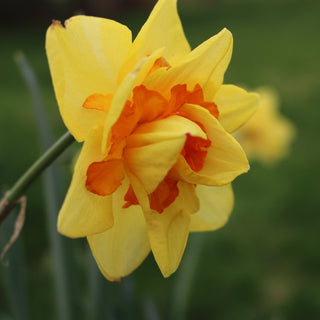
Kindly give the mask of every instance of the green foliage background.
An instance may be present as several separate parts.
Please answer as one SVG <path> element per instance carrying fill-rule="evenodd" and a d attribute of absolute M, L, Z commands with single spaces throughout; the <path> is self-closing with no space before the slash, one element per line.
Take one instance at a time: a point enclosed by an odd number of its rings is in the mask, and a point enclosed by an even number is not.
<path fill-rule="evenodd" d="M 234 187 L 236 201 L 234 211 L 228 224 L 220 230 L 205 234 L 203 247 L 198 249 L 196 269 L 187 306 L 187 319 L 318 319 L 320 315 L 320 251 L 319 247 L 320 205 L 318 188 L 320 155 L 319 147 L 320 61 L 320 2 L 295 0 L 219 1 L 198 5 L 179 0 L 179 11 L 186 34 L 193 48 L 226 26 L 234 35 L 233 57 L 224 81 L 240 85 L 252 90 L 265 85 L 274 87 L 280 95 L 282 113 L 296 124 L 297 136 L 289 156 L 271 168 L 252 162 L 250 172 L 236 180 Z M 15 52 L 20 49 L 25 53 L 37 75 L 55 136 L 59 137 L 65 130 L 56 105 L 44 48 L 44 38 L 47 25 L 42 22 L 8 27 L 2 26 L 0 30 L 0 188 L 5 191 L 41 153 L 29 94 L 13 58 Z M 57 319 L 55 315 L 51 256 L 48 245 L 41 180 L 28 190 L 27 221 L 17 245 L 23 251 L 20 274 L 26 274 L 26 291 L 29 319 Z M 174 289 L 181 270 L 168 279 L 163 279 L 152 257 L 148 258 L 132 276 L 119 283 L 109 283 L 101 278 L 99 299 L 106 310 L 104 319 L 157 319 L 146 315 L 146 311 L 155 306 L 162 319 L 168 319 L 176 299 Z M 93 299 L 88 293 L 89 281 L 87 270 L 90 263 L 85 240 L 67 240 L 68 252 L 71 266 L 72 302 L 74 313 L 78 319 L 84 318 L 83 312 Z M 0 318 L 17 313 L 11 307 L 10 279 L 7 268 L 0 266 Z M 136 33 L 148 15 L 145 10 L 125 12 L 118 20 L 126 24 Z M 60 187 L 61 193 L 65 194 L 71 175 L 71 162 L 78 148 L 74 146 L 59 160 L 63 173 L 64 183 Z M 191 243 L 200 239 L 195 233 L 190 237 Z M 0 227 L 0 235 L 4 236 L 4 229 Z M 12 257 L 10 269 L 15 263 Z"/>

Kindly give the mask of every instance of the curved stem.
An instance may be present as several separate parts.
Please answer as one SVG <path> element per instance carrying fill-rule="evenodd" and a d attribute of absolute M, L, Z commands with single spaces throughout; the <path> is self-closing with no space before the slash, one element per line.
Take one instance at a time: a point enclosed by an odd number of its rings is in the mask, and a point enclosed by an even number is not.
<path fill-rule="evenodd" d="M 68 130 L 50 149 L 49 149 L 28 169 L 14 185 L 6 194 L 0 203 L 0 225 L 6 217 L 15 206 L 17 200 L 21 197 L 23 193 L 34 180 L 41 174 L 43 170 L 51 164 L 74 140 L 74 139 Z"/>

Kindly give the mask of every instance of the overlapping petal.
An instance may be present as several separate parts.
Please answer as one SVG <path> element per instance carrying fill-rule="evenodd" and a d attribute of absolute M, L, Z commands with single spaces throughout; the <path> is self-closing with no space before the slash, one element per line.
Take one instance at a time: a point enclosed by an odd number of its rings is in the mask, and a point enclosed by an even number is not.
<path fill-rule="evenodd" d="M 135 39 L 127 61 L 125 63 L 120 73 L 119 81 L 123 79 L 123 75 L 127 73 L 131 69 L 132 69 L 137 62 L 144 57 L 150 55 L 159 48 L 164 48 L 163 57 L 172 65 L 176 64 L 180 59 L 190 52 L 190 47 L 183 31 L 177 11 L 177 0 L 162 0 L 158 1 L 146 22 Z"/>
<path fill-rule="evenodd" d="M 192 135 L 206 139 L 206 135 L 197 124 L 185 118 L 178 116 L 173 116 L 141 125 L 128 139 L 128 143 L 125 155 L 126 162 L 129 169 L 141 182 L 148 194 L 152 193 L 174 165 L 179 157 L 180 153 L 184 146 L 186 139 L 188 133 Z"/>
<path fill-rule="evenodd" d="M 230 184 L 218 187 L 210 187 L 202 185 L 198 185 L 196 188 L 196 193 L 199 199 L 200 203 L 200 207 L 199 211 L 191 216 L 190 231 L 212 231 L 217 229 L 223 226 L 227 222 L 233 208 L 233 204 L 234 200 L 232 188 Z"/>
<path fill-rule="evenodd" d="M 93 126 L 103 122 L 104 118 L 99 110 L 85 110 L 82 106 L 88 96 L 95 93 L 100 93 L 105 94 L 114 92 L 117 85 L 117 78 L 119 70 L 127 56 L 131 46 L 131 31 L 125 26 L 110 20 L 99 18 L 83 16 L 75 16 L 66 21 L 64 27 L 58 22 L 54 22 L 49 28 L 46 35 L 46 49 L 52 78 L 57 99 L 62 117 L 66 125 L 77 141 L 83 141 L 88 133 L 89 129 Z"/>
<path fill-rule="evenodd" d="M 223 185 L 230 183 L 239 175 L 248 171 L 249 165 L 245 154 L 238 142 L 231 135 L 226 132 L 217 119 L 210 114 L 206 109 L 196 105 L 185 104 L 182 108 L 182 111 L 186 113 L 190 119 L 202 124 L 206 131 L 208 137 L 211 142 L 211 145 L 208 149 L 208 153 L 203 167 L 200 171 L 196 172 L 191 169 L 184 158 L 180 157 L 175 167 L 175 169 L 181 178 L 185 181 L 192 183 L 216 186 Z"/>
<path fill-rule="evenodd" d="M 259 95 L 255 93 L 248 92 L 243 89 L 233 85 L 222 85 L 217 92 L 214 98 L 214 102 L 217 104 L 219 111 L 219 120 L 222 125 L 226 131 L 231 132 L 235 131 L 241 126 L 256 112 L 259 101 Z"/>
<path fill-rule="evenodd" d="M 102 197 L 89 191 L 86 187 L 87 171 L 89 165 L 101 157 L 100 149 L 101 143 L 101 128 L 92 128 L 84 144 L 79 157 L 75 166 L 72 181 L 58 217 L 58 228 L 59 232 L 70 237 L 81 237 L 102 232 L 112 227 L 113 225 L 112 196 L 106 196 Z"/>
<path fill-rule="evenodd" d="M 122 112 L 124 107 L 127 100 L 131 98 L 132 90 L 135 86 L 140 84 L 147 74 L 152 66 L 156 59 L 160 57 L 162 51 L 160 48 L 151 55 L 147 57 L 142 58 L 136 66 L 124 79 L 116 91 L 113 98 L 106 120 L 105 119 L 103 134 L 101 147 L 102 153 L 106 154 L 107 148 L 107 143 L 110 131 L 112 127 L 116 122 L 119 118 Z"/>
<path fill-rule="evenodd" d="M 150 246 L 144 216 L 140 206 L 134 206 L 124 209 L 120 205 L 123 201 L 124 196 L 128 188 L 128 182 L 126 182 L 112 195 L 112 206 L 114 214 L 114 226 L 110 229 L 104 232 L 94 235 L 88 237 L 88 241 L 93 254 L 102 273 L 110 280 L 117 280 L 127 275 L 139 266 L 146 257 L 150 251 Z"/>
<path fill-rule="evenodd" d="M 193 89 L 196 84 L 198 84 L 202 87 L 206 101 L 211 101 L 217 91 L 220 87 L 223 81 L 224 74 L 227 68 L 231 58 L 233 42 L 232 35 L 227 29 L 223 29 L 221 32 L 204 42 L 183 58 L 179 62 L 177 65 L 173 65 L 169 70 L 163 69 L 159 69 L 147 78 L 143 83 L 150 89 L 157 89 L 165 96 L 169 96 L 171 88 L 178 84 L 187 84 L 189 90 Z"/>
<path fill-rule="evenodd" d="M 195 187 L 192 185 L 181 181 L 178 183 L 179 195 L 173 204 L 164 210 L 162 214 L 155 212 L 149 212 L 145 213 L 145 218 L 147 223 L 148 233 L 152 251 L 156 261 L 164 277 L 167 277 L 176 271 L 182 257 L 186 244 L 189 232 L 190 220 L 190 215 L 199 209 L 199 203 L 195 193 Z"/>
<path fill-rule="evenodd" d="M 188 238 L 191 215 L 199 210 L 199 200 L 196 194 L 195 185 L 190 184 L 182 181 L 178 181 L 179 194 L 175 201 L 160 214 L 150 209 L 150 205 L 146 191 L 140 181 L 135 175 L 128 171 L 130 182 L 139 201 L 139 203 L 144 213 L 151 249 L 157 263 L 164 277 L 170 276 L 177 268 L 181 260 L 186 244 Z"/>

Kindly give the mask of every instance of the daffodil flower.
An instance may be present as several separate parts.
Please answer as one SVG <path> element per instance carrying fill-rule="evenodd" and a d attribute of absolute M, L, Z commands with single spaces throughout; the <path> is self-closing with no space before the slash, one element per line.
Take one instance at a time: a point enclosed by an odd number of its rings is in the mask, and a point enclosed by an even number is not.
<path fill-rule="evenodd" d="M 116 280 L 127 275 L 137 268 L 151 251 L 163 275 L 167 277 L 177 269 L 185 248 L 189 232 L 213 230 L 225 225 L 233 206 L 233 195 L 230 183 L 239 175 L 248 171 L 249 165 L 244 151 L 230 133 L 244 123 L 255 110 L 257 95 L 232 85 L 223 85 L 223 78 L 231 57 L 233 40 L 231 34 L 226 28 L 191 51 L 182 29 L 176 6 L 176 0 L 159 0 L 135 40 L 131 41 L 131 32 L 126 26 L 107 19 L 84 16 L 75 16 L 66 21 L 64 26 L 55 20 L 49 28 L 46 37 L 46 48 L 56 96 L 62 117 L 67 127 L 78 142 L 85 141 L 82 150 L 75 166 L 72 181 L 58 218 L 58 231 L 70 237 L 87 237 L 92 252 L 101 271 L 108 280 Z"/>

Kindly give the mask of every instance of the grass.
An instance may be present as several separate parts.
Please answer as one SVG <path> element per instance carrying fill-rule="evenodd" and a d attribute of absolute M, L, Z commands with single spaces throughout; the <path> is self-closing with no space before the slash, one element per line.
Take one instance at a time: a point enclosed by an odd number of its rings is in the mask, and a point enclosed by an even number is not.
<path fill-rule="evenodd" d="M 206 234 L 206 240 L 199 262 L 187 314 L 189 319 L 317 319 L 320 315 L 320 252 L 318 248 L 320 219 L 318 187 L 320 152 L 318 146 L 319 133 L 320 69 L 320 44 L 318 40 L 320 3 L 314 1 L 266 0 L 221 1 L 204 7 L 184 8 L 183 0 L 179 4 L 182 22 L 187 36 L 193 47 L 226 26 L 234 35 L 234 51 L 232 60 L 225 79 L 227 83 L 239 84 L 251 89 L 265 85 L 273 86 L 281 96 L 283 114 L 292 120 L 297 128 L 297 135 L 290 156 L 272 168 L 267 168 L 258 163 L 252 163 L 250 172 L 236 180 L 234 187 L 236 198 L 234 211 L 228 224 L 220 230 Z M 56 138 L 65 131 L 57 110 L 44 50 L 45 27 L 27 27 L 8 30 L 3 29 L 0 56 L 1 65 L 0 140 L 0 157 L 1 187 L 10 186 L 25 169 L 39 154 L 38 140 L 29 95 L 13 59 L 15 50 L 21 50 L 26 54 L 39 78 L 48 112 L 50 116 Z M 52 310 L 51 263 L 48 250 L 40 182 L 28 190 L 27 220 L 23 232 L 21 241 L 26 251 L 28 294 L 32 319 L 47 319 Z M 162 314 L 166 314 L 172 300 L 172 290 L 176 275 L 164 281 L 151 256 L 135 273 L 132 281 L 136 291 L 134 299 L 137 304 L 146 296 L 153 298 Z M 70 253 L 75 259 L 78 274 L 84 275 L 86 267 L 84 242 L 78 239 L 79 245 Z M 120 18 L 136 31 L 143 22 L 147 14 L 137 13 Z M 71 172 L 68 167 L 68 160 L 73 157 L 71 151 L 62 159 L 66 176 L 62 190 L 66 190 Z M 0 290 L 0 312 L 9 310 L 2 279 Z M 109 289 L 117 291 L 115 297 L 120 297 L 119 284 L 110 284 Z M 79 305 L 85 304 L 88 298 L 83 292 Z M 85 289 L 85 278 L 80 285 L 82 293 Z"/>

